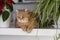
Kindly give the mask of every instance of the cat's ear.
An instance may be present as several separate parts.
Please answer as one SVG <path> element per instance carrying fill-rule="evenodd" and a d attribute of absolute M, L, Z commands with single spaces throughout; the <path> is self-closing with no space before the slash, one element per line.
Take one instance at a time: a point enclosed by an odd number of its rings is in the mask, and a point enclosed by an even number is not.
<path fill-rule="evenodd" d="M 17 13 L 20 11 L 16 10 L 16 14 Z"/>
<path fill-rule="evenodd" d="M 29 14 L 31 12 L 27 9 L 25 9 L 25 12 Z"/>
<path fill-rule="evenodd" d="M 21 11 L 22 10 L 18 9 L 16 11 L 17 13 Z"/>
<path fill-rule="evenodd" d="M 27 9 L 25 9 L 25 12 L 29 10 Z"/>

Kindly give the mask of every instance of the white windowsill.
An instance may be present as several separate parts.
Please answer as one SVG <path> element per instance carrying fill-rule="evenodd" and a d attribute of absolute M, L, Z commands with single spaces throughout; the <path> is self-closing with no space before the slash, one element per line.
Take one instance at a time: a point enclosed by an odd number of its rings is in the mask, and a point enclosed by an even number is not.
<path fill-rule="evenodd" d="M 42 36 L 55 36 L 56 34 L 56 29 L 40 29 L 36 30 L 38 29 L 33 29 L 31 33 L 28 33 L 21 30 L 23 29 L 17 28 L 0 28 L 0 35 L 19 35 L 32 36 L 37 36 L 35 35 Z M 37 33 L 37 31 L 38 31 L 38 32 Z"/>

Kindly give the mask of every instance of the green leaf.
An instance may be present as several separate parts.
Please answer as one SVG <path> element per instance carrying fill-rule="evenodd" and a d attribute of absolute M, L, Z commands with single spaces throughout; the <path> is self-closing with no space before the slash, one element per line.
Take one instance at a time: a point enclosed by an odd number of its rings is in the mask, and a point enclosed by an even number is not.
<path fill-rule="evenodd" d="M 48 8 L 47 11 L 47 19 L 49 19 L 49 15 L 50 16 L 52 11 L 55 4 L 53 1 L 52 1 L 47 8 Z"/>
<path fill-rule="evenodd" d="M 6 8 L 10 10 L 11 13 L 13 10 L 13 6 L 11 6 L 7 4 L 6 3 Z"/>
<path fill-rule="evenodd" d="M 8 1 L 6 0 L 2 0 L 6 3 Z"/>
<path fill-rule="evenodd" d="M 34 9 L 34 12 L 35 14 L 39 12 L 41 8 L 42 4 L 44 1 L 45 0 L 40 0 L 39 4 L 37 6 L 35 11 Z M 38 13 L 38 15 L 39 15 L 39 14 Z"/>
<path fill-rule="evenodd" d="M 34 12 L 34 16 L 37 15 L 36 17 L 38 20 L 37 19 L 38 23 L 38 28 L 40 25 L 40 19 L 38 19 L 38 16 L 40 18 L 41 14 L 41 10 L 40 12 L 42 5 L 42 3 L 46 0 L 40 0 L 39 4 L 37 5 L 36 10 L 34 10 L 33 14 Z"/>
<path fill-rule="evenodd" d="M 60 14 L 60 9 L 59 7 L 56 15 L 56 23 L 58 21 Z"/>
<path fill-rule="evenodd" d="M 46 11 L 49 4 L 50 0 L 46 0 L 46 2 L 45 6 L 43 10 L 43 16 L 41 21 L 42 25 L 44 23 L 47 16 L 47 15 Z"/>
<path fill-rule="evenodd" d="M 8 11 L 4 11 L 2 15 L 2 16 L 3 21 L 5 21 L 9 18 L 9 14 L 10 15 Z"/>
<path fill-rule="evenodd" d="M 54 11 L 53 17 L 54 19 L 54 24 L 57 25 L 57 20 L 56 22 L 57 19 L 57 15 L 56 17 L 57 13 L 57 9 L 56 11 L 57 7 L 57 3 L 56 0 L 55 0 Z"/>
<path fill-rule="evenodd" d="M 58 21 L 60 14 L 60 5 L 57 1 L 56 4 L 56 12 L 57 10 L 56 17 L 56 23 Z"/>

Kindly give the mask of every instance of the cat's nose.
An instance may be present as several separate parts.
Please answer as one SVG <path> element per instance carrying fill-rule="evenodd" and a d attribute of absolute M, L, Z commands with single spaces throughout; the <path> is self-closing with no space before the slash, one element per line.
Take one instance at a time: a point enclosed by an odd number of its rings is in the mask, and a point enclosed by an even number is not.
<path fill-rule="evenodd" d="M 21 19 L 25 18 L 21 16 Z"/>
<path fill-rule="evenodd" d="M 22 18 L 22 17 L 23 16 L 19 17 Z"/>

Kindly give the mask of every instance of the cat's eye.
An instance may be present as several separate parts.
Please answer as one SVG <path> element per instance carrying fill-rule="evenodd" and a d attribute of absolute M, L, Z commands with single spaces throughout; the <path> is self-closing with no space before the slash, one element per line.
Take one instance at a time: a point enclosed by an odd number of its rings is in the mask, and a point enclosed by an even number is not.
<path fill-rule="evenodd" d="M 22 16 L 21 18 L 23 19 L 25 17 Z"/>
<path fill-rule="evenodd" d="M 20 18 L 19 16 L 18 18 Z"/>
<path fill-rule="evenodd" d="M 22 18 L 24 18 L 23 16 Z"/>

